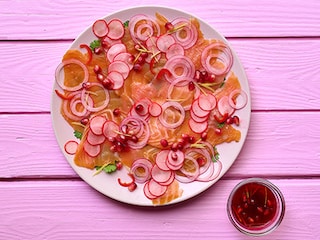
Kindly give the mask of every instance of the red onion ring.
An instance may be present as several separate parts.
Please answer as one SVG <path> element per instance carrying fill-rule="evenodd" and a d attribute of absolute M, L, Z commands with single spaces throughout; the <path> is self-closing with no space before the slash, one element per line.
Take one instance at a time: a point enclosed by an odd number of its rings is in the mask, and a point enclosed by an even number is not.
<path fill-rule="evenodd" d="M 159 36 L 160 34 L 160 27 L 158 23 L 153 19 L 149 16 L 142 14 L 138 14 L 134 16 L 129 20 L 129 31 L 133 41 L 139 43 L 139 42 L 147 40 L 147 38 L 151 37 L 152 36 Z M 152 30 L 149 35 L 144 35 L 142 32 L 142 28 L 146 28 L 152 29 Z M 143 23 L 143 27 L 136 27 L 137 24 L 142 21 L 146 21 L 147 22 Z"/>
<path fill-rule="evenodd" d="M 210 154 L 207 150 L 203 148 L 204 149 L 196 148 L 189 148 L 188 150 L 187 148 L 185 155 L 193 158 L 192 153 L 197 153 L 203 156 L 206 160 L 206 164 L 203 166 L 199 167 L 199 174 L 206 172 L 210 164 L 210 162 L 212 162 Z"/>
<path fill-rule="evenodd" d="M 177 78 L 182 77 L 188 77 L 193 78 L 195 73 L 195 67 L 192 61 L 188 57 L 180 55 L 178 55 L 169 59 L 166 63 L 164 67 L 165 68 L 169 70 L 172 74 L 171 76 L 165 75 L 166 76 L 166 80 L 171 83 L 172 82 Z M 181 69 L 179 68 L 183 69 L 183 70 L 182 74 L 178 75 L 176 72 L 177 69 Z"/>
<path fill-rule="evenodd" d="M 199 177 L 200 173 L 198 162 L 194 158 L 189 156 L 185 156 L 185 159 L 188 160 L 192 161 L 192 162 L 195 166 L 195 171 L 192 173 L 186 170 L 185 170 L 183 166 L 179 169 L 185 176 L 183 176 L 176 174 L 175 178 L 180 182 L 187 183 L 195 181 L 198 177 Z"/>
<path fill-rule="evenodd" d="M 164 102 L 166 103 L 162 104 L 162 113 L 159 117 L 159 120 L 164 127 L 172 129 L 179 127 L 183 122 L 185 118 L 185 111 L 182 105 L 177 102 Z M 168 123 L 164 117 L 164 112 L 165 114 L 166 109 L 170 108 L 168 107 L 172 107 L 179 111 L 180 111 L 181 115 L 180 119 L 177 122 L 173 123 Z"/>
<path fill-rule="evenodd" d="M 220 76 L 225 74 L 228 73 L 231 68 L 233 64 L 233 56 L 230 48 L 225 44 L 221 42 L 216 42 L 207 46 L 203 51 L 201 55 L 201 62 L 203 67 L 209 72 L 217 76 Z M 220 69 L 218 69 L 211 65 L 210 62 L 212 58 L 216 58 L 216 59 L 221 61 L 224 65 L 224 68 Z M 214 50 L 219 50 L 220 54 L 209 53 Z"/>
<path fill-rule="evenodd" d="M 179 28 L 180 26 L 184 26 L 184 27 L 174 33 L 173 34 L 174 39 L 175 37 L 176 42 L 183 46 L 184 49 L 188 49 L 192 47 L 196 42 L 198 38 L 198 32 L 196 27 L 192 24 L 190 20 L 183 18 L 177 18 L 171 22 L 174 26 L 174 28 Z M 181 31 L 185 31 L 185 33 L 186 33 L 184 38 L 181 37 L 180 32 Z"/>
<path fill-rule="evenodd" d="M 84 83 L 88 82 L 89 78 L 89 73 L 87 68 L 85 64 L 76 59 L 68 59 L 70 60 L 65 60 L 60 63 L 56 69 L 55 74 L 55 78 L 58 85 L 63 89 L 69 91 L 76 91 L 81 89 Z M 75 64 L 81 67 L 84 72 L 84 77 L 82 81 L 77 85 L 73 87 L 69 87 L 64 84 L 64 78 L 60 77 L 60 73 L 63 68 L 67 65 L 69 65 L 70 64 Z"/>
<path fill-rule="evenodd" d="M 75 92 L 74 92 L 67 96 L 73 97 L 70 99 L 72 100 L 63 100 L 62 105 L 62 109 L 65 116 L 71 120 L 75 121 L 79 121 L 85 117 L 89 116 L 90 112 L 85 108 L 86 109 L 86 113 L 82 116 L 73 111 L 71 107 L 71 101 L 75 101 L 74 102 L 81 99 L 81 91 L 77 91 Z M 70 107 L 70 111 L 69 109 Z"/>
<path fill-rule="evenodd" d="M 220 161 L 212 162 L 211 160 L 209 167 L 207 171 L 197 177 L 196 181 L 205 182 L 207 182 L 215 180 L 219 175 L 222 169 L 222 163 Z"/>
<path fill-rule="evenodd" d="M 108 91 L 102 84 L 98 83 L 90 83 L 90 84 L 87 88 L 83 88 L 82 92 L 81 93 L 81 99 L 82 103 L 85 107 L 88 110 L 92 112 L 97 112 L 104 109 L 108 105 L 110 100 L 110 96 Z M 105 99 L 101 105 L 96 107 L 92 105 L 93 106 L 90 106 L 86 99 L 87 89 L 93 87 L 93 86 L 97 86 L 103 89 L 106 98 Z"/>
<path fill-rule="evenodd" d="M 134 161 L 131 167 L 131 171 L 133 174 L 137 183 L 144 183 L 151 178 L 151 170 L 153 166 L 151 162 L 147 159 L 145 158 L 141 158 Z M 143 176 L 142 174 L 137 172 L 138 168 L 142 168 L 144 169 Z"/>
<path fill-rule="evenodd" d="M 247 94 L 241 89 L 236 89 L 232 91 L 229 96 L 229 102 L 230 106 L 237 110 L 241 109 L 245 107 L 247 103 Z M 235 104 L 234 97 L 238 98 L 238 96 L 241 96 L 243 100 L 242 103 L 239 104 L 237 100 Z"/>

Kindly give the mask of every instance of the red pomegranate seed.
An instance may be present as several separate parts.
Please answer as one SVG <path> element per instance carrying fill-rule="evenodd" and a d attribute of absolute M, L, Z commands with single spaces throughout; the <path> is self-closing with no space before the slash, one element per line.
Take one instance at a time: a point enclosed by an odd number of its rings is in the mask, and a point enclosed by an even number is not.
<path fill-rule="evenodd" d="M 202 157 L 198 157 L 200 158 L 197 158 L 197 161 L 200 167 L 204 166 L 206 164 L 206 160 Z"/>
<path fill-rule="evenodd" d="M 204 141 L 206 141 L 207 137 L 207 132 L 203 132 L 201 135 L 201 139 Z"/>
<path fill-rule="evenodd" d="M 80 122 L 81 124 L 86 125 L 89 121 L 89 119 L 87 118 L 83 118 Z"/>
<path fill-rule="evenodd" d="M 95 65 L 93 71 L 97 74 L 101 72 L 102 70 L 100 66 L 99 65 Z"/>
<path fill-rule="evenodd" d="M 178 149 L 178 143 L 173 143 L 171 147 L 172 152 L 173 151 L 177 151 Z"/>
<path fill-rule="evenodd" d="M 165 24 L 165 28 L 168 32 L 168 30 L 173 30 L 174 27 L 172 23 L 170 22 L 166 22 Z"/>
<path fill-rule="evenodd" d="M 123 166 L 122 162 L 116 162 L 116 166 L 117 170 L 121 170 Z"/>
<path fill-rule="evenodd" d="M 113 115 L 116 116 L 120 116 L 121 112 L 119 108 L 115 108 L 113 111 Z"/>
<path fill-rule="evenodd" d="M 131 136 L 131 141 L 134 141 L 132 142 L 137 143 L 139 141 L 138 137 L 134 136 Z"/>
<path fill-rule="evenodd" d="M 133 69 L 135 71 L 141 71 L 142 70 L 142 66 L 141 65 L 137 63 L 138 64 L 134 64 Z"/>
<path fill-rule="evenodd" d="M 99 73 L 98 73 L 96 77 L 98 78 L 96 79 L 102 82 L 105 78 L 103 74 Z"/>
<path fill-rule="evenodd" d="M 228 117 L 226 121 L 227 124 L 233 124 L 233 122 L 234 122 L 232 117 Z"/>
<path fill-rule="evenodd" d="M 144 110 L 144 109 L 143 105 L 139 104 L 138 103 L 135 107 L 136 112 L 139 113 L 143 112 Z"/>
<path fill-rule="evenodd" d="M 194 82 L 190 81 L 192 82 L 189 82 L 188 87 L 189 91 L 193 91 L 195 89 L 195 85 Z"/>
<path fill-rule="evenodd" d="M 168 143 L 166 139 L 161 139 L 160 142 L 161 146 L 166 147 L 168 146 Z"/>
<path fill-rule="evenodd" d="M 220 135 L 222 132 L 223 131 L 219 128 L 216 128 L 215 131 L 216 134 Z"/>
<path fill-rule="evenodd" d="M 193 144 L 194 142 L 195 144 L 196 140 L 194 136 L 190 136 L 189 139 L 189 143 Z"/>
<path fill-rule="evenodd" d="M 241 125 L 240 124 L 240 120 L 238 116 L 234 116 L 232 117 L 233 123 L 237 126 Z"/>
<path fill-rule="evenodd" d="M 98 48 L 94 48 L 94 53 L 98 55 L 101 53 L 102 53 L 102 48 L 100 47 L 96 47 Z"/>
<path fill-rule="evenodd" d="M 128 186 L 128 190 L 131 192 L 132 192 L 137 188 L 137 184 L 134 182 L 133 182 Z"/>

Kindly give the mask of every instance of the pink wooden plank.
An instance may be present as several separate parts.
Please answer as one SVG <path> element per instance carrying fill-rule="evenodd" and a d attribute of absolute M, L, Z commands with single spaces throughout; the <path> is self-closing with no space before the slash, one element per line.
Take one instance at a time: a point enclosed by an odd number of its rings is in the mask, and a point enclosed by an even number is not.
<path fill-rule="evenodd" d="M 179 9 L 189 12 L 206 21 L 213 26 L 223 34 L 229 37 L 235 37 L 280 36 L 284 37 L 291 36 L 320 36 L 319 24 L 320 22 L 320 16 L 318 11 L 320 4 L 318 0 L 298 1 L 291 1 L 289 7 L 287 1 L 272 1 L 266 0 L 256 1 L 252 0 L 234 1 L 216 1 L 202 0 L 198 1 L 196 7 L 193 1 L 175 1 L 165 0 L 160 3 L 161 5 Z M 100 1 L 97 5 L 90 2 L 75 0 L 63 2 L 46 0 L 40 2 L 36 0 L 29 1 L 9 0 L 4 0 L 0 2 L 0 21 L 5 23 L 0 26 L 0 39 L 4 40 L 17 39 L 73 39 L 96 19 L 125 8 L 143 5 L 155 5 L 154 0 L 138 1 L 116 1 Z"/>
<path fill-rule="evenodd" d="M 105 197 L 93 190 L 81 181 L 64 181 L 52 182 L 48 181 L 24 182 L 0 182 L 1 197 L 0 202 L 0 238 L 15 240 L 20 239 L 31 240 L 50 239 L 54 240 L 63 239 L 142 239 L 157 239 L 162 240 L 173 239 L 205 239 L 249 240 L 253 237 L 246 237 L 237 231 L 228 220 L 225 207 L 228 196 L 232 188 L 240 180 L 224 180 L 219 182 L 198 197 L 173 207 L 155 208 L 138 208 L 118 203 Z M 310 180 L 272 180 L 283 192 L 286 202 L 286 213 L 283 221 L 279 228 L 268 236 L 258 238 L 263 240 L 270 239 L 292 240 L 311 239 L 317 239 L 320 234 L 317 211 L 320 192 L 320 180 L 316 179 Z"/>
<path fill-rule="evenodd" d="M 259 176 L 287 177 L 298 176 L 320 176 L 320 146 L 318 141 L 320 134 L 320 125 L 314 123 L 319 121 L 320 117 L 320 112 L 280 112 L 253 112 L 252 117 L 251 124 L 246 142 L 244 147 L 238 158 L 225 177 L 230 178 L 238 177 Z M 0 178 L 12 178 L 67 177 L 74 177 L 76 176 L 62 154 L 58 146 L 52 129 L 51 119 L 49 115 L 45 114 L 33 114 L 29 115 L 0 115 L 0 161 L 4 167 L 0 168 Z"/>
<path fill-rule="evenodd" d="M 285 109 L 290 110 L 303 109 L 308 110 L 319 109 L 320 103 L 319 93 L 320 83 L 316 76 L 320 74 L 320 69 L 317 64 L 319 62 L 320 50 L 320 41 L 316 39 L 249 39 L 243 40 L 235 39 L 231 39 L 230 43 L 238 54 L 248 75 L 252 97 L 252 108 L 255 110 L 281 110 Z M 6 91 L 2 91 L 0 95 L 0 112 L 31 112 L 50 111 L 50 103 L 55 69 L 61 60 L 63 54 L 70 45 L 70 42 L 1 42 L 0 47 L 0 77 L 2 84 L 6 86 Z"/>

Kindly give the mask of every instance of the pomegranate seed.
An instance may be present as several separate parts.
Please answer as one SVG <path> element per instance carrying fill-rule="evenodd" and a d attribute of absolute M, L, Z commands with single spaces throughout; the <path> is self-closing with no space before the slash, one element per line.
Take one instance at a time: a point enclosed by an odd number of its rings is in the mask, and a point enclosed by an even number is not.
<path fill-rule="evenodd" d="M 189 143 L 193 144 L 194 142 L 195 144 L 196 140 L 194 136 L 190 136 L 189 139 Z"/>
<path fill-rule="evenodd" d="M 160 142 L 161 146 L 166 147 L 168 146 L 168 141 L 165 139 L 161 139 Z"/>
<path fill-rule="evenodd" d="M 199 167 L 200 167 L 204 166 L 206 163 L 206 159 L 202 157 L 198 157 L 200 158 L 197 158 L 197 163 L 198 161 Z"/>
<path fill-rule="evenodd" d="M 134 64 L 133 69 L 135 71 L 141 71 L 142 70 L 142 66 L 139 64 Z"/>
<path fill-rule="evenodd" d="M 87 83 L 83 83 L 82 86 L 82 87 L 86 89 L 90 87 L 91 83 L 89 82 L 85 82 Z"/>
<path fill-rule="evenodd" d="M 117 170 L 118 170 L 122 169 L 123 165 L 122 162 L 116 162 L 116 166 Z"/>
<path fill-rule="evenodd" d="M 223 132 L 222 131 L 220 128 L 216 128 L 215 131 L 216 134 L 219 135 Z"/>
<path fill-rule="evenodd" d="M 81 124 L 86 125 L 89 121 L 89 119 L 87 118 L 83 118 L 80 122 Z"/>
<path fill-rule="evenodd" d="M 228 117 L 226 121 L 227 124 L 233 124 L 233 122 L 234 122 L 232 117 Z"/>
<path fill-rule="evenodd" d="M 183 140 L 188 141 L 190 136 L 188 134 L 184 134 L 184 132 L 181 136 Z"/>
<path fill-rule="evenodd" d="M 145 59 L 146 58 L 148 57 L 148 53 L 146 52 L 142 52 L 140 55 L 141 57 Z"/>
<path fill-rule="evenodd" d="M 93 71 L 97 74 L 101 72 L 102 70 L 100 66 L 99 65 L 95 65 Z"/>
<path fill-rule="evenodd" d="M 165 28 L 168 32 L 168 30 L 173 30 L 174 28 L 173 24 L 170 22 L 166 22 L 165 24 Z"/>
<path fill-rule="evenodd" d="M 175 161 L 178 159 L 178 155 L 174 152 L 173 151 L 171 158 Z"/>
<path fill-rule="evenodd" d="M 123 143 L 124 142 L 127 140 L 127 137 L 124 135 L 120 135 L 120 139 Z"/>
<path fill-rule="evenodd" d="M 110 151 L 115 152 L 117 151 L 117 147 L 114 145 L 113 144 L 110 148 Z"/>
<path fill-rule="evenodd" d="M 206 141 L 207 137 L 207 132 L 203 132 L 201 135 L 201 139 L 204 141 Z"/>
<path fill-rule="evenodd" d="M 178 149 L 178 143 L 173 143 L 171 147 L 172 152 L 173 151 L 177 151 Z"/>
<path fill-rule="evenodd" d="M 115 108 L 113 111 L 113 115 L 116 116 L 120 116 L 121 112 L 119 108 Z"/>
<path fill-rule="evenodd" d="M 237 212 L 238 214 L 242 213 L 243 209 L 239 206 L 237 210 Z"/>
<path fill-rule="evenodd" d="M 94 48 L 94 53 L 98 55 L 102 52 L 102 48 L 100 47 L 96 47 L 98 48 Z"/>
<path fill-rule="evenodd" d="M 200 76 L 200 80 L 205 81 L 207 80 L 208 75 L 207 71 L 201 71 Z"/>
<path fill-rule="evenodd" d="M 131 65 L 134 61 L 135 58 L 132 54 L 128 59 L 128 63 L 131 63 Z"/>
<path fill-rule="evenodd" d="M 131 136 L 131 141 L 134 141 L 132 142 L 137 143 L 139 141 L 138 137 L 134 136 Z"/>
<path fill-rule="evenodd" d="M 103 74 L 99 73 L 98 73 L 96 77 L 98 78 L 96 79 L 102 82 L 105 78 Z"/>
<path fill-rule="evenodd" d="M 128 190 L 131 192 L 132 192 L 137 188 L 137 184 L 134 182 L 132 183 L 128 186 Z"/>
<path fill-rule="evenodd" d="M 266 209 L 263 213 L 264 216 L 266 216 L 270 214 L 270 210 L 268 209 Z"/>
<path fill-rule="evenodd" d="M 198 69 L 197 71 L 196 69 L 194 79 L 197 81 L 199 81 L 201 77 L 201 73 Z"/>
<path fill-rule="evenodd" d="M 140 55 L 136 61 L 137 64 L 141 65 L 145 63 L 145 58 Z"/>
<path fill-rule="evenodd" d="M 136 112 L 138 113 L 142 113 L 144 109 L 143 105 L 139 104 L 138 103 L 135 107 Z"/>
<path fill-rule="evenodd" d="M 267 206 L 270 207 L 272 206 L 272 204 L 271 200 L 267 200 Z"/>
<path fill-rule="evenodd" d="M 113 83 L 112 81 L 106 78 L 102 81 L 102 84 L 105 88 L 110 90 L 111 89 L 112 89 L 114 84 Z"/>
<path fill-rule="evenodd" d="M 108 141 L 114 143 L 115 143 L 116 140 L 115 137 L 108 137 Z"/>
<path fill-rule="evenodd" d="M 254 223 L 254 219 L 250 217 L 248 217 L 248 221 L 251 223 Z"/>
<path fill-rule="evenodd" d="M 240 124 L 240 120 L 238 116 L 234 116 L 232 117 L 233 123 L 237 126 L 241 125 Z"/>
<path fill-rule="evenodd" d="M 257 207 L 257 211 L 261 213 L 263 213 L 263 211 L 264 211 L 262 207 Z"/>
<path fill-rule="evenodd" d="M 207 76 L 207 81 L 211 83 L 213 83 L 214 82 L 216 77 L 215 76 L 214 74 L 211 74 Z"/>
<path fill-rule="evenodd" d="M 190 81 L 192 82 L 189 82 L 188 87 L 189 91 L 193 91 L 195 89 L 195 85 L 194 82 Z"/>

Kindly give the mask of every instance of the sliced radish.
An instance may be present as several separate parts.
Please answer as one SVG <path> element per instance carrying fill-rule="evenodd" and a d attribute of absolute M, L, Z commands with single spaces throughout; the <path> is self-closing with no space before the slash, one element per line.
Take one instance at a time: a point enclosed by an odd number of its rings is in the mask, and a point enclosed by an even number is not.
<path fill-rule="evenodd" d="M 208 120 L 210 115 L 210 114 L 207 115 L 203 117 L 201 117 L 197 116 L 191 109 L 190 113 L 190 117 L 195 121 L 199 123 L 202 123 Z"/>
<path fill-rule="evenodd" d="M 162 185 L 165 185 L 162 183 L 167 183 L 172 177 L 173 172 L 169 170 L 164 170 L 160 169 L 157 165 L 154 165 L 151 171 L 151 175 L 154 180 Z"/>
<path fill-rule="evenodd" d="M 162 112 L 162 108 L 161 105 L 160 105 L 157 103 L 156 102 L 152 102 L 149 106 L 149 112 L 151 116 L 156 117 L 160 116 Z"/>
<path fill-rule="evenodd" d="M 201 94 L 199 97 L 199 107 L 205 111 L 210 111 L 214 109 L 216 105 L 216 100 L 215 96 L 209 93 L 208 92 L 205 96 L 205 94 Z"/>
<path fill-rule="evenodd" d="M 200 108 L 199 103 L 199 99 L 195 99 L 192 103 L 191 107 L 191 111 L 193 111 L 193 113 L 197 116 L 201 118 L 208 116 L 210 113 L 210 111 L 207 111 Z"/>
<path fill-rule="evenodd" d="M 166 54 L 166 58 L 169 59 L 175 56 L 184 55 L 185 51 L 184 53 L 184 49 L 179 43 L 175 43 L 173 44 L 167 49 Z"/>
<path fill-rule="evenodd" d="M 151 194 L 157 197 L 159 197 L 163 195 L 166 191 L 167 190 L 167 186 L 164 186 L 155 181 L 156 180 L 150 179 L 149 184 L 148 182 L 148 187 Z"/>
<path fill-rule="evenodd" d="M 156 163 L 159 168 L 163 170 L 170 170 L 170 169 L 166 163 L 167 161 L 168 154 L 170 150 L 163 150 L 159 152 L 156 157 Z"/>
<path fill-rule="evenodd" d="M 116 71 L 122 74 L 122 75 L 125 80 L 128 76 L 130 71 L 130 68 L 125 62 L 121 61 L 114 61 L 109 65 L 108 69 L 108 73 L 111 72 Z"/>
<path fill-rule="evenodd" d="M 157 198 L 158 196 L 153 195 L 150 191 L 149 188 L 149 181 L 144 185 L 143 190 L 145 195 L 148 199 L 152 200 Z"/>
<path fill-rule="evenodd" d="M 162 35 L 157 38 L 156 45 L 160 51 L 165 52 L 167 52 L 168 48 L 175 43 L 175 39 L 170 35 L 165 34 L 163 35 Z"/>
<path fill-rule="evenodd" d="M 105 140 L 105 136 L 103 135 L 98 135 L 94 134 L 92 130 L 89 130 L 87 134 L 87 138 L 86 140 L 92 145 L 97 145 L 102 144 Z"/>
<path fill-rule="evenodd" d="M 97 135 L 102 135 L 103 131 L 103 126 L 106 121 L 106 118 L 102 116 L 99 115 L 94 117 L 90 120 L 90 125 L 89 125 L 92 132 Z"/>
<path fill-rule="evenodd" d="M 109 31 L 107 35 L 110 39 L 117 40 L 122 38 L 125 32 L 123 24 L 121 20 L 117 19 L 113 19 L 108 22 Z"/>
<path fill-rule="evenodd" d="M 77 144 L 79 143 L 73 140 L 69 140 L 71 141 L 66 142 L 64 146 L 64 149 L 67 154 L 74 155 L 76 152 L 79 144 Z"/>
<path fill-rule="evenodd" d="M 100 154 L 101 150 L 101 149 L 100 145 L 92 145 L 87 141 L 85 141 L 83 145 L 84 149 L 85 152 L 91 157 L 96 157 Z"/>
<path fill-rule="evenodd" d="M 111 39 L 107 36 L 103 38 L 101 44 L 105 51 L 106 51 L 112 46 L 116 44 L 120 44 L 123 42 L 119 39 L 120 40 L 115 40 Z"/>
<path fill-rule="evenodd" d="M 112 71 L 108 73 L 107 79 L 108 79 L 113 83 L 112 88 L 112 89 L 116 90 L 121 88 L 122 87 L 124 83 L 124 79 L 122 74 L 116 71 Z"/>
<path fill-rule="evenodd" d="M 223 96 L 218 102 L 217 106 L 218 108 L 219 113 L 223 116 L 227 114 L 229 116 L 230 116 L 234 113 L 235 109 L 231 106 L 230 107 L 229 101 L 229 97 L 227 96 Z"/>
<path fill-rule="evenodd" d="M 100 20 L 95 21 L 92 27 L 93 33 L 99 38 L 101 38 L 107 35 L 109 31 L 109 29 L 107 23 L 104 19 L 100 19 Z"/>
<path fill-rule="evenodd" d="M 130 70 L 133 68 L 133 64 L 134 56 L 131 54 L 127 52 L 122 52 L 124 53 L 120 53 L 114 57 L 114 61 L 121 61 L 127 64 L 128 65 Z"/>
<path fill-rule="evenodd" d="M 183 164 L 184 160 L 184 156 L 185 157 L 183 152 L 179 150 L 177 151 L 170 150 L 168 154 L 167 160 L 167 164 L 169 168 L 173 170 L 176 170 L 180 169 Z"/>
<path fill-rule="evenodd" d="M 108 120 L 104 123 L 103 128 L 103 135 L 107 138 L 114 138 L 118 136 L 119 128 L 118 124 L 110 120 Z"/>
<path fill-rule="evenodd" d="M 125 45 L 121 43 L 117 43 L 117 44 L 112 45 L 107 51 L 106 55 L 108 60 L 110 63 L 114 61 L 115 56 L 121 53 L 126 53 L 127 51 L 126 47 Z"/>
<path fill-rule="evenodd" d="M 208 125 L 208 121 L 202 122 L 197 122 L 191 118 L 189 120 L 189 125 L 191 130 L 196 133 L 203 133 L 206 129 L 207 131 Z"/>

